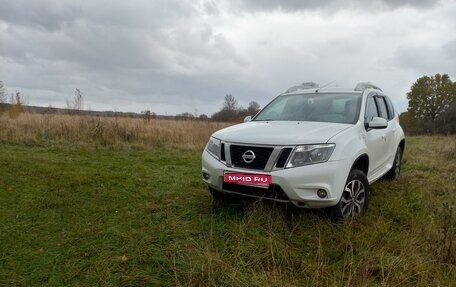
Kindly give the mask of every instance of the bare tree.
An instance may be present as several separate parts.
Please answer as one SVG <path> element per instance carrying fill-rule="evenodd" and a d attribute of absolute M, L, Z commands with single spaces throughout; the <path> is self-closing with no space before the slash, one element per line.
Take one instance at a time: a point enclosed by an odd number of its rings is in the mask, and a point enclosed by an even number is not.
<path fill-rule="evenodd" d="M 146 110 L 141 112 L 143 115 L 143 119 L 145 123 L 150 123 L 151 119 L 151 112 L 150 110 Z"/>
<path fill-rule="evenodd" d="M 8 110 L 9 115 L 11 118 L 15 118 L 19 116 L 20 114 L 24 112 L 23 101 L 23 97 L 20 92 L 21 91 L 16 91 L 16 93 L 15 94 L 11 93 L 10 102 L 11 106 L 12 105 Z"/>
<path fill-rule="evenodd" d="M 2 81 L 0 81 L 0 103 L 6 103 L 7 101 L 8 96 L 7 95 L 7 91 Z"/>
<path fill-rule="evenodd" d="M 236 99 L 233 95 L 229 94 L 226 94 L 224 98 L 224 102 L 222 107 L 220 111 L 212 115 L 212 119 L 216 121 L 234 121 L 239 116 L 239 112 L 243 109 L 238 106 L 238 103 Z"/>
<path fill-rule="evenodd" d="M 235 97 L 230 94 L 226 94 L 224 100 L 225 100 L 222 109 L 224 110 L 232 112 L 236 112 L 238 109 L 238 103 Z"/>
<path fill-rule="evenodd" d="M 78 111 L 83 110 L 83 95 L 81 91 L 77 88 L 75 90 L 75 95 L 73 103 L 73 109 L 77 110 Z"/>
<path fill-rule="evenodd" d="M 72 113 L 77 113 L 82 110 L 84 109 L 83 102 L 83 94 L 80 89 L 76 88 L 75 90 L 75 94 L 73 100 L 71 101 L 68 99 L 66 99 L 66 106 L 69 111 L 70 115 Z"/>
<path fill-rule="evenodd" d="M 247 109 L 247 114 L 253 116 L 257 114 L 260 110 L 260 105 L 255 101 L 251 101 L 249 104 L 249 105 Z"/>

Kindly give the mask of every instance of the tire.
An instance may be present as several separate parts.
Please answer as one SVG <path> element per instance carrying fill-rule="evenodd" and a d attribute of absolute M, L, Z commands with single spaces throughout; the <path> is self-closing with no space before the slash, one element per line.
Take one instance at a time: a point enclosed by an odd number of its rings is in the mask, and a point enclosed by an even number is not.
<path fill-rule="evenodd" d="M 398 179 L 400 175 L 401 168 L 402 154 L 402 150 L 400 146 L 397 149 L 394 160 L 392 168 L 386 173 L 385 178 L 386 180 L 390 180 L 390 181 Z"/>
<path fill-rule="evenodd" d="M 350 218 L 364 214 L 367 210 L 370 191 L 369 184 L 366 175 L 361 171 L 353 168 L 350 172 L 341 197 L 337 205 L 334 206 L 329 209 L 330 215 L 331 218 L 338 221 Z"/>

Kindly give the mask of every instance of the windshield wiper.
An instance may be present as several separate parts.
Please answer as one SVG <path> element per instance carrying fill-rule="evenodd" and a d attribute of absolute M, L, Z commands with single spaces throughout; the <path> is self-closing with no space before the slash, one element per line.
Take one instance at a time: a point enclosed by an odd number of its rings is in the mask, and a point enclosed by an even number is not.
<path fill-rule="evenodd" d="M 276 121 L 273 119 L 265 119 L 263 120 L 252 120 L 255 121 Z"/>

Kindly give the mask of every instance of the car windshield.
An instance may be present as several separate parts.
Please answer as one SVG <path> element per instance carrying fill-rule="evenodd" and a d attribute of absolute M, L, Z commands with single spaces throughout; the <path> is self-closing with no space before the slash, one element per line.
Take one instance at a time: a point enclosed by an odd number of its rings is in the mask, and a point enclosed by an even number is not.
<path fill-rule="evenodd" d="M 310 94 L 303 94 L 283 95 L 279 96 L 264 108 L 254 119 L 256 121 L 305 121 L 328 122 L 354 124 L 357 120 L 359 115 L 359 110 L 361 102 L 361 93 L 312 93 Z"/>

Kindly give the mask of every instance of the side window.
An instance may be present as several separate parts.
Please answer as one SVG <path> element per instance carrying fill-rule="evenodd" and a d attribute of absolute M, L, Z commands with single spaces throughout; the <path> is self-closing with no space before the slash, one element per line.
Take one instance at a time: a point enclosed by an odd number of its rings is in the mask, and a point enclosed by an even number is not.
<path fill-rule="evenodd" d="M 388 113 L 386 105 L 384 100 L 383 97 L 375 97 L 377 104 L 380 115 L 380 117 L 384 118 L 384 119 L 388 120 Z"/>
<path fill-rule="evenodd" d="M 394 107 L 393 106 L 390 99 L 388 97 L 384 97 L 385 100 L 387 105 L 388 110 L 389 120 L 393 119 L 395 115 Z"/>
<path fill-rule="evenodd" d="M 375 117 L 379 117 L 379 113 L 378 112 L 376 103 L 373 97 L 368 97 L 366 112 L 365 114 L 366 122 L 370 122 Z"/>

